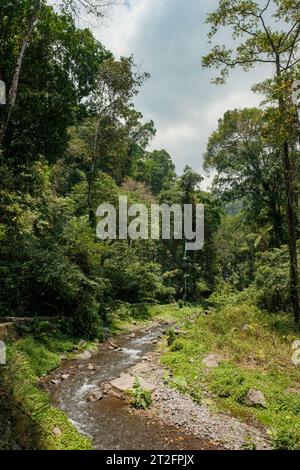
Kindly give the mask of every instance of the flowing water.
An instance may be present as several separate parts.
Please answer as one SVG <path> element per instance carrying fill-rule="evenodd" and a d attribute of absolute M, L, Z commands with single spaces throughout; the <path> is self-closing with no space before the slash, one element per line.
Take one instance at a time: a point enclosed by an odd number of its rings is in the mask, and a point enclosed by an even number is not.
<path fill-rule="evenodd" d="M 85 397 L 103 382 L 108 382 L 139 362 L 145 354 L 153 350 L 153 343 L 166 329 L 166 325 L 155 325 L 149 329 L 137 332 L 134 338 L 124 335 L 119 335 L 117 341 L 121 348 L 117 350 L 100 350 L 89 360 L 66 361 L 60 369 L 54 372 L 50 378 L 57 378 L 62 373 L 70 374 L 67 380 L 62 381 L 58 386 L 48 388 L 55 405 L 66 412 L 69 418 L 79 431 L 91 438 L 95 449 L 116 450 L 195 450 L 212 448 L 212 444 L 180 432 L 176 428 L 172 428 L 142 414 L 134 413 L 125 401 L 108 395 L 98 402 L 88 402 Z M 87 367 L 90 362 L 95 367 L 95 371 L 90 371 Z"/>

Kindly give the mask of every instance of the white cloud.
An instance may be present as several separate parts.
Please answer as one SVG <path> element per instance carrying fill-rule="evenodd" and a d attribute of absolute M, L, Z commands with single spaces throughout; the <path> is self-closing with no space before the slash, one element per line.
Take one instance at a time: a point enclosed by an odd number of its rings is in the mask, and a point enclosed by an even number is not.
<path fill-rule="evenodd" d="M 158 131 L 151 147 L 164 148 L 171 154 L 179 172 L 188 164 L 202 173 L 203 154 L 209 136 L 216 127 L 218 119 L 229 109 L 257 105 L 260 99 L 250 92 L 251 85 L 257 81 L 257 72 L 250 72 L 246 74 L 241 71 L 235 71 L 230 77 L 227 85 L 223 87 L 215 87 L 209 82 L 214 73 L 201 69 L 201 56 L 209 50 L 207 43 L 207 27 L 204 23 L 206 13 L 214 8 L 218 0 L 130 0 L 129 6 L 117 6 L 111 13 L 109 20 L 95 30 L 97 36 L 116 56 L 133 54 L 138 65 L 151 74 L 150 80 L 145 84 L 136 100 L 137 108 L 143 112 L 145 120 L 153 119 Z"/>

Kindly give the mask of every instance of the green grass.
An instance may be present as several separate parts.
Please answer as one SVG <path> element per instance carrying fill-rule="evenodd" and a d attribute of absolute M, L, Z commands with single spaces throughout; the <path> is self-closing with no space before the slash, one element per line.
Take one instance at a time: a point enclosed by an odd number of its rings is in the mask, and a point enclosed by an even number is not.
<path fill-rule="evenodd" d="M 47 336 L 43 333 L 40 337 L 29 336 L 14 342 L 8 348 L 8 365 L 2 370 L 1 383 L 6 399 L 6 406 L 12 417 L 14 438 L 20 445 L 26 449 L 59 450 L 87 450 L 92 448 L 90 440 L 80 434 L 71 423 L 63 412 L 51 406 L 48 395 L 38 387 L 38 377 L 48 373 L 59 365 L 62 353 L 71 352 L 75 344 L 72 340 L 63 336 Z M 60 427 L 61 435 L 56 437 L 53 433 L 53 427 Z"/>
<path fill-rule="evenodd" d="M 169 380 L 172 385 L 189 394 L 197 401 L 203 400 L 203 391 L 208 390 L 211 397 L 208 401 L 213 409 L 226 410 L 243 420 L 253 419 L 267 427 L 274 448 L 300 449 L 300 394 L 287 389 L 299 389 L 300 369 L 291 364 L 292 342 L 299 337 L 289 316 L 273 315 L 262 312 L 249 302 L 233 296 L 227 302 L 221 301 L 209 316 L 202 315 L 190 322 L 188 317 L 193 316 L 195 308 L 184 308 L 183 311 L 186 321 L 181 323 L 187 333 L 176 338 L 164 352 L 161 362 L 173 372 L 173 378 Z M 244 404 L 244 399 L 250 388 L 260 389 L 264 394 L 267 404 L 266 409 L 249 407 Z M 219 354 L 223 360 L 217 369 L 208 370 L 201 364 L 206 354 Z M 242 329 L 247 324 L 247 331 Z"/>

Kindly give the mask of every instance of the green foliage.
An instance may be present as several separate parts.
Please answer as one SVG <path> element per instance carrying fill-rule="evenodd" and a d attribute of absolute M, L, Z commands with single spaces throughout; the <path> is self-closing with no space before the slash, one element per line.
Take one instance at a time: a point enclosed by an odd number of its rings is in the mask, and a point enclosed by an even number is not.
<path fill-rule="evenodd" d="M 152 403 L 151 391 L 144 389 L 141 385 L 138 377 L 136 377 L 134 381 L 133 388 L 131 392 L 132 395 L 131 406 L 137 409 L 142 409 L 144 410 L 149 409 Z"/>
<path fill-rule="evenodd" d="M 289 312 L 291 309 L 291 302 L 289 292 L 289 257 L 288 248 L 284 246 L 280 249 L 276 249 L 260 254 L 259 258 L 258 258 L 254 284 L 259 295 L 257 295 L 259 304 L 270 311 Z"/>
<path fill-rule="evenodd" d="M 32 338 L 27 338 L 18 341 L 8 349 L 8 366 L 1 371 L 1 379 L 2 389 L 6 398 L 6 405 L 10 414 L 13 418 L 13 433 L 22 447 L 28 449 L 59 450 L 91 450 L 91 442 L 85 437 L 81 436 L 62 412 L 52 407 L 46 394 L 37 386 L 37 375 L 48 372 L 59 364 L 59 357 L 56 352 L 48 350 L 43 344 Z M 62 432 L 62 436 L 55 436 L 52 431 L 54 427 L 59 427 Z M 64 340 L 58 349 L 66 348 L 66 344 Z"/>
<path fill-rule="evenodd" d="M 300 397 L 298 385 L 300 377 L 298 368 L 291 363 L 292 343 L 298 336 L 291 317 L 280 314 L 269 315 L 252 304 L 253 293 L 228 294 L 225 301 L 223 295 L 214 297 L 215 308 L 210 310 L 210 314 L 200 316 L 190 324 L 188 319 L 185 323 L 185 334 L 180 336 L 175 342 L 180 342 L 180 348 L 172 347 L 163 355 L 162 360 L 175 377 L 171 382 L 174 386 L 187 392 L 197 400 L 201 401 L 202 391 L 208 389 L 218 409 L 229 411 L 240 419 L 254 418 L 261 422 L 268 430 L 274 448 L 300 449 L 300 429 L 299 425 Z M 244 399 L 251 388 L 262 391 L 266 400 L 266 408 L 246 406 Z M 217 354 L 222 358 L 219 367 L 209 370 L 201 363 L 207 354 Z M 193 313 L 193 308 L 186 308 L 184 317 L 189 318 Z"/>
<path fill-rule="evenodd" d="M 167 342 L 168 346 L 172 346 L 176 339 L 176 334 L 174 330 L 175 329 L 169 329 L 167 333 Z"/>

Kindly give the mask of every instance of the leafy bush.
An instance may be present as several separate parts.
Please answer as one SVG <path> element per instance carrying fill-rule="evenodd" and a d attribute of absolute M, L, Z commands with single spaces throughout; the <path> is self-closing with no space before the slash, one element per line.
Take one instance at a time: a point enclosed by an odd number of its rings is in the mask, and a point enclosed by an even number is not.
<path fill-rule="evenodd" d="M 1 379 L 2 391 L 5 397 L 5 404 L 12 418 L 13 434 L 15 438 L 21 446 L 27 449 L 58 450 L 87 450 L 92 448 L 90 440 L 79 433 L 62 411 L 56 409 L 51 406 L 48 395 L 37 386 L 37 374 L 48 372 L 59 362 L 58 355 L 50 352 L 44 347 L 32 339 L 28 338 L 20 341 L 8 348 L 8 366 L 1 370 Z M 54 427 L 59 427 L 62 432 L 61 436 L 55 436 L 52 431 Z"/>
<path fill-rule="evenodd" d="M 257 265 L 254 284 L 257 290 L 257 294 L 258 302 L 260 306 L 274 312 L 279 311 L 288 312 L 291 308 L 289 288 L 289 256 L 287 247 L 283 245 L 283 247 L 262 253 L 260 255 Z"/>
<path fill-rule="evenodd" d="M 147 409 L 151 406 L 152 402 L 152 400 L 151 391 L 149 390 L 144 389 L 141 385 L 138 377 L 136 377 L 134 381 L 133 388 L 131 392 L 132 395 L 131 406 L 137 409 L 142 409 L 146 410 Z"/>

